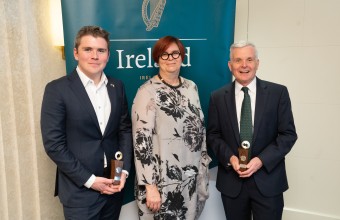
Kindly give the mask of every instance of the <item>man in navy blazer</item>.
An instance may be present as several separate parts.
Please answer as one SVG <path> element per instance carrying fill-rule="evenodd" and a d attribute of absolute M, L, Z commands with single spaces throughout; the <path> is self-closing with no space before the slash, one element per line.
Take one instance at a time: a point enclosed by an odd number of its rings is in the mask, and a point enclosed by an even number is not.
<path fill-rule="evenodd" d="M 227 65 L 235 78 L 234 82 L 215 91 L 211 94 L 209 107 L 207 137 L 208 146 L 212 149 L 218 160 L 218 171 L 216 185 L 221 194 L 227 220 L 251 220 L 251 216 L 255 220 L 281 220 L 284 205 L 283 194 L 288 188 L 285 164 L 285 156 L 290 151 L 297 139 L 288 90 L 285 86 L 261 80 L 255 76 L 259 63 L 257 52 L 255 45 L 248 42 L 239 42 L 232 45 L 230 49 L 230 60 Z M 252 129 L 253 134 L 250 145 L 251 157 L 245 171 L 240 170 L 238 149 L 241 145 L 240 134 L 240 122 L 241 108 L 244 95 L 241 87 L 248 87 L 251 101 Z"/>
<path fill-rule="evenodd" d="M 47 84 L 43 98 L 41 114 L 41 130 L 45 149 L 48 155 L 57 165 L 55 196 L 58 196 L 63 206 L 65 219 L 118 219 L 123 201 L 123 188 L 131 166 L 132 150 L 131 124 L 125 91 L 123 83 L 119 80 L 106 76 L 103 71 L 109 59 L 109 33 L 98 26 L 85 26 L 80 29 L 75 39 L 74 56 L 78 63 L 77 68 L 70 74 Z M 122 151 L 124 164 L 120 185 L 113 185 L 113 179 L 109 179 L 111 161 L 118 151 Z"/>

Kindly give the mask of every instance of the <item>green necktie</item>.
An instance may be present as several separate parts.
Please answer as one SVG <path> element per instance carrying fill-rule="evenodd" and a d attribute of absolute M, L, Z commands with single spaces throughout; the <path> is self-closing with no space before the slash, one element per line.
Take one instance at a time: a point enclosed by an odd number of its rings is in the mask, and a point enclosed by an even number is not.
<path fill-rule="evenodd" d="M 252 142 L 252 121 L 251 104 L 250 97 L 248 93 L 249 88 L 245 87 L 243 87 L 242 90 L 244 93 L 244 98 L 242 104 L 241 110 L 240 129 L 240 133 L 241 143 L 244 141 L 248 141 L 250 145 Z M 250 151 L 249 149 L 249 153 L 250 155 Z"/>

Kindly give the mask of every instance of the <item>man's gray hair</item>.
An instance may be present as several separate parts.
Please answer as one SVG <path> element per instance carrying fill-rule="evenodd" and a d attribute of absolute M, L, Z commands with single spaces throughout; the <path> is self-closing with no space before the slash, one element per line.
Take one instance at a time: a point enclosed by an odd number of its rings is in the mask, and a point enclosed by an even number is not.
<path fill-rule="evenodd" d="M 255 44 L 252 43 L 247 41 L 241 40 L 243 41 L 239 41 L 234 43 L 230 46 L 230 53 L 229 58 L 230 56 L 230 60 L 232 60 L 232 54 L 234 49 L 237 48 L 242 48 L 248 46 L 250 46 L 254 48 L 255 52 L 255 58 L 258 59 L 258 52 L 256 47 Z"/>

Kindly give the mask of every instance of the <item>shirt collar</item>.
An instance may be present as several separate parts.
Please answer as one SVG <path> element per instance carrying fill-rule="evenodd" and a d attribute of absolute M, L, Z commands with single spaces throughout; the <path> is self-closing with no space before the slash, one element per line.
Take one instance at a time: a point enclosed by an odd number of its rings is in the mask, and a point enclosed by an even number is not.
<path fill-rule="evenodd" d="M 76 69 L 81 81 L 85 88 L 89 83 L 94 83 L 93 80 L 88 77 L 82 72 L 78 66 L 77 67 Z M 106 84 L 107 86 L 108 80 L 104 72 L 103 73 L 101 77 L 101 79 L 98 85 L 99 88 L 104 82 L 105 86 Z"/>
<path fill-rule="evenodd" d="M 250 84 L 247 85 L 248 88 L 250 92 L 256 92 L 256 77 L 255 77 Z M 239 95 L 238 94 L 241 90 L 243 86 L 240 83 L 235 80 L 235 95 Z"/>

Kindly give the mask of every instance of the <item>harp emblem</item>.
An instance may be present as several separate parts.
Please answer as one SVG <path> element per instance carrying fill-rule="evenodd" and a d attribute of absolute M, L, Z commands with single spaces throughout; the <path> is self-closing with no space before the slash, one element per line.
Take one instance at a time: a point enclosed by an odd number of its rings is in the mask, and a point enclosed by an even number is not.
<path fill-rule="evenodd" d="M 154 28 L 158 27 L 166 2 L 166 0 L 143 0 L 142 9 L 142 14 L 143 20 L 146 26 L 146 30 L 149 31 L 150 31 Z"/>

